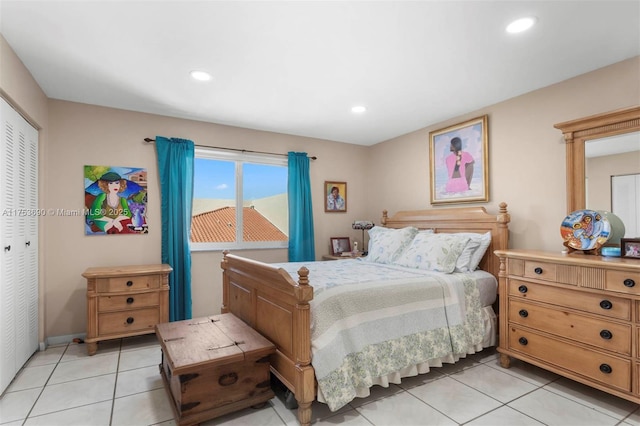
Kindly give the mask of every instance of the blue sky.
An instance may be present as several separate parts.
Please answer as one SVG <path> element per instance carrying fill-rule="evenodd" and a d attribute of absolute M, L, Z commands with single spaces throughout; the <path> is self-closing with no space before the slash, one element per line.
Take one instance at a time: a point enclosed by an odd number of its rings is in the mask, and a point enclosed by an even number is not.
<path fill-rule="evenodd" d="M 196 158 L 194 168 L 194 198 L 231 199 L 235 199 L 235 162 Z M 287 192 L 287 168 L 282 166 L 276 166 L 257 164 L 245 163 L 243 167 L 244 187 L 243 199 L 250 200 L 262 198 Z"/>

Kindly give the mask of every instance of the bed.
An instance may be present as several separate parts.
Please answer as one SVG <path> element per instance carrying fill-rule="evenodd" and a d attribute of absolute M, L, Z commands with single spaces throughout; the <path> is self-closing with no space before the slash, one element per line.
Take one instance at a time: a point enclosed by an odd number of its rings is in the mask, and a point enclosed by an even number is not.
<path fill-rule="evenodd" d="M 409 359 L 393 371 L 378 377 L 370 377 L 344 395 L 333 396 L 326 383 L 342 384 L 344 365 L 341 372 L 333 366 L 326 366 L 337 360 L 324 361 L 320 357 L 320 352 L 336 353 L 349 350 L 350 342 L 337 342 L 344 346 L 335 348 L 323 345 L 330 340 L 340 340 L 334 325 L 322 323 L 317 315 L 323 310 L 331 310 L 332 304 L 321 305 L 322 301 L 330 300 L 327 283 L 319 283 L 323 275 L 321 267 L 332 268 L 325 275 L 336 271 L 353 280 L 351 285 L 378 289 L 384 300 L 390 294 L 384 283 L 367 278 L 372 264 L 365 259 L 299 264 L 268 264 L 226 253 L 221 264 L 223 271 L 223 300 L 222 313 L 232 312 L 275 344 L 278 350 L 271 358 L 271 372 L 292 392 L 298 405 L 298 420 L 301 425 L 311 424 L 311 403 L 316 399 L 329 404 L 332 411 L 354 396 L 362 396 L 363 389 L 374 384 L 386 385 L 389 381 L 395 383 L 402 377 L 428 372 L 429 367 L 456 360 L 487 346 L 486 339 L 478 341 L 478 326 L 471 330 L 465 326 L 480 321 L 477 309 L 479 291 L 474 276 L 484 274 L 496 282 L 499 274 L 499 260 L 492 252 L 507 248 L 509 216 L 506 203 L 500 203 L 498 214 L 488 214 L 484 207 L 449 208 L 398 212 L 391 217 L 384 210 L 380 228 L 388 232 L 410 232 L 425 239 L 433 238 L 430 234 L 458 234 L 454 239 L 458 241 L 466 233 L 489 236 L 487 248 L 477 267 L 483 272 L 471 272 L 447 274 L 440 273 L 439 296 L 419 303 L 444 313 L 448 321 L 458 317 L 457 324 L 432 325 L 430 330 L 412 330 L 428 347 L 437 346 L 432 342 L 461 340 L 460 349 L 431 356 L 426 360 Z M 425 293 L 424 285 L 417 285 L 418 276 L 411 276 L 408 265 L 385 264 L 387 270 L 398 270 L 403 279 L 402 286 Z M 408 324 L 427 323 L 414 320 L 428 315 L 422 308 L 408 309 L 403 308 L 404 322 Z M 399 352 L 405 354 L 404 344 L 416 347 L 416 340 L 407 341 L 405 333 L 393 342 L 401 345 L 388 347 L 389 353 Z M 350 262 L 357 273 L 350 276 L 345 271 Z M 383 306 L 375 311 L 385 312 L 394 310 L 394 306 Z M 456 290 L 454 276 L 459 276 L 463 286 Z M 361 367 L 354 364 L 345 366 L 352 372 Z M 334 296 L 333 300 L 350 300 L 344 295 Z M 466 293 L 474 293 L 473 304 L 467 299 Z M 363 304 L 372 305 L 378 302 L 363 300 Z M 317 328 L 322 328 L 325 333 L 317 336 Z M 343 325 L 351 320 L 342 318 Z M 318 278 L 314 289 L 314 275 Z M 363 336 L 362 329 L 356 336 Z M 448 239 L 449 235 L 438 235 Z M 409 299 L 417 298 L 414 293 Z M 312 366 L 312 345 L 314 360 Z"/>

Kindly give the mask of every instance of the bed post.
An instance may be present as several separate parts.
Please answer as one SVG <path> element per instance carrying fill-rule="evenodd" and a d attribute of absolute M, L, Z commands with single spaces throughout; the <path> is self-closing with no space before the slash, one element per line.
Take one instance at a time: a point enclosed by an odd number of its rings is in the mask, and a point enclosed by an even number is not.
<path fill-rule="evenodd" d="M 312 403 L 315 398 L 315 380 L 314 371 L 311 365 L 310 307 L 309 302 L 313 295 L 313 289 L 309 284 L 309 270 L 305 267 L 301 267 L 298 271 L 299 280 L 298 281 L 299 286 L 296 290 L 298 303 L 295 304 L 294 334 L 301 337 L 295 341 L 294 351 L 296 376 L 295 393 L 295 397 L 298 403 L 298 421 L 302 426 L 310 425 L 312 409 L 311 408 Z"/>
<path fill-rule="evenodd" d="M 223 270 L 223 297 L 221 309 L 222 314 L 230 312 L 228 307 L 229 299 L 228 301 L 229 295 L 229 278 L 225 271 L 229 268 L 226 256 L 230 252 L 226 250 L 223 253 L 223 258 L 221 262 L 221 267 Z"/>

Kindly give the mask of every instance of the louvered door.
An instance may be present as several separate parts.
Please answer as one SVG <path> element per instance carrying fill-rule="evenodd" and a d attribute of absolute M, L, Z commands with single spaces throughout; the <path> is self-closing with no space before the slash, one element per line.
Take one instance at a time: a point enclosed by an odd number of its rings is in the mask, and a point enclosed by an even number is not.
<path fill-rule="evenodd" d="M 38 132 L 30 124 L 3 100 L 0 100 L 0 138 L 0 212 L 0 245 L 2 257 L 0 263 L 0 347 L 0 392 L 4 391 L 19 370 L 38 347 L 38 221 L 39 213 L 37 199 Z"/>

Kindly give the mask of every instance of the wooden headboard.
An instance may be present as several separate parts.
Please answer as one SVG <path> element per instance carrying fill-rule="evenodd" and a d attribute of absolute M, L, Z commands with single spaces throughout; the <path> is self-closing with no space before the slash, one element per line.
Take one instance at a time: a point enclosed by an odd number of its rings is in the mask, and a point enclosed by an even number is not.
<path fill-rule="evenodd" d="M 493 215 L 488 213 L 484 207 L 453 208 L 406 211 L 399 211 L 389 218 L 387 210 L 383 210 L 382 226 L 393 228 L 401 228 L 409 226 L 413 226 L 419 229 L 432 229 L 438 233 L 450 233 L 467 232 L 482 233 L 491 232 L 491 242 L 480 264 L 480 268 L 494 275 L 498 280 L 499 268 L 499 258 L 494 255 L 494 250 L 503 250 L 508 248 L 508 224 L 511 218 L 507 210 L 507 204 L 503 202 L 499 206 L 499 212 Z"/>

